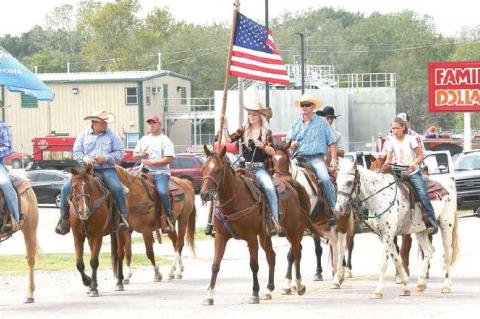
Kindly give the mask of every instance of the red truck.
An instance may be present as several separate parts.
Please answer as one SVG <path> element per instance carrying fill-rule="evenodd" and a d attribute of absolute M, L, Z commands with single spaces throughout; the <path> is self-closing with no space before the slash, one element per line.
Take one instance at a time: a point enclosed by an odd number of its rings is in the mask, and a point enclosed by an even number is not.
<path fill-rule="evenodd" d="M 45 137 L 36 137 L 32 139 L 33 147 L 33 153 L 32 155 L 33 159 L 31 169 L 60 169 L 60 170 L 69 168 L 78 164 L 72 157 L 73 144 L 74 144 L 76 137 L 68 136 L 47 136 Z M 133 149 L 125 149 L 124 157 L 120 165 L 124 167 L 129 167 L 134 165 L 133 157 Z"/>

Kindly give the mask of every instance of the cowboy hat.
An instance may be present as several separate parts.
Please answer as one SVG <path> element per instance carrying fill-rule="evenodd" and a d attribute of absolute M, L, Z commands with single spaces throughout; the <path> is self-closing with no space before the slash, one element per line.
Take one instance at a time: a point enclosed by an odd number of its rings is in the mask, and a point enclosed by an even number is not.
<path fill-rule="evenodd" d="M 320 99 L 316 98 L 313 96 L 309 94 L 303 94 L 300 99 L 294 102 L 295 106 L 300 107 L 301 104 L 306 102 L 310 103 L 314 105 L 316 109 L 322 105 L 322 101 L 321 103 Z"/>
<path fill-rule="evenodd" d="M 95 111 L 92 114 L 85 117 L 84 120 L 99 121 L 110 123 L 114 122 L 114 115 L 111 113 L 105 111 L 99 110 Z"/>
<path fill-rule="evenodd" d="M 341 115 L 335 115 L 335 112 L 333 107 L 331 106 L 325 106 L 323 110 L 324 116 L 327 117 L 329 116 L 335 118 L 339 117 Z"/>
<path fill-rule="evenodd" d="M 271 109 L 265 107 L 263 104 L 259 103 L 255 103 L 253 106 L 249 107 L 244 107 L 245 110 L 250 111 L 254 111 L 259 113 L 269 119 L 272 117 L 272 113 Z"/>

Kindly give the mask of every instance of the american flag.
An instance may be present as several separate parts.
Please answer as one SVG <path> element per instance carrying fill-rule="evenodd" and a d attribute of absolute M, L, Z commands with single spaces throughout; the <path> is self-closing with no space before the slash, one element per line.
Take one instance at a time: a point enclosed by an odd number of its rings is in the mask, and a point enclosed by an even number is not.
<path fill-rule="evenodd" d="M 229 70 L 229 74 L 234 76 L 286 85 L 290 82 L 287 70 L 273 40 L 272 32 L 264 26 L 257 23 L 243 15 L 238 13 L 235 27 L 234 40 Z"/>

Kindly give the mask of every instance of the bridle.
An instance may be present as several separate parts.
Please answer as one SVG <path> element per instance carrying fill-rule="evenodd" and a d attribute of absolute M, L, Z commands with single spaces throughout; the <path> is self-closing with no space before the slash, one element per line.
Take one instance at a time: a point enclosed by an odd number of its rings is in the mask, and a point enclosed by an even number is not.
<path fill-rule="evenodd" d="M 88 219 L 93 212 L 100 207 L 103 202 L 109 197 L 110 193 L 107 189 L 103 189 L 103 192 L 101 187 L 98 187 L 99 192 L 103 195 L 93 200 L 93 204 L 90 194 L 84 192 L 76 194 L 75 195 L 71 194 L 68 200 L 69 204 L 74 210 L 76 214 L 79 218 L 84 220 Z M 88 204 L 86 208 L 88 213 L 85 217 L 80 212 L 79 208 L 76 204 L 79 199 L 83 198 L 85 203 Z M 90 177 L 94 179 L 92 183 L 97 183 L 94 177 Z M 89 181 L 90 186 L 93 184 Z"/>

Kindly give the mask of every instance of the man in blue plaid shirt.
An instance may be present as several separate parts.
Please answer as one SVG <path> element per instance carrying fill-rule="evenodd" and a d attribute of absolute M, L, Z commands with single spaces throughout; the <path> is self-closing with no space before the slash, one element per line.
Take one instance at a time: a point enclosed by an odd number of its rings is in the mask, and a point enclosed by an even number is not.
<path fill-rule="evenodd" d="M 12 136 L 9 128 L 4 122 L 0 122 L 0 188 L 2 191 L 8 208 L 13 215 L 16 224 L 15 227 L 17 227 L 20 222 L 21 215 L 19 211 L 18 201 L 16 192 L 10 180 L 9 175 L 3 162 L 3 159 L 7 156 L 12 153 Z M 0 230 L 0 232 L 5 233 L 11 231 L 13 227 L 10 221 L 4 224 Z M 0 218 L 3 218 L 2 213 L 3 209 L 0 209 Z"/>

